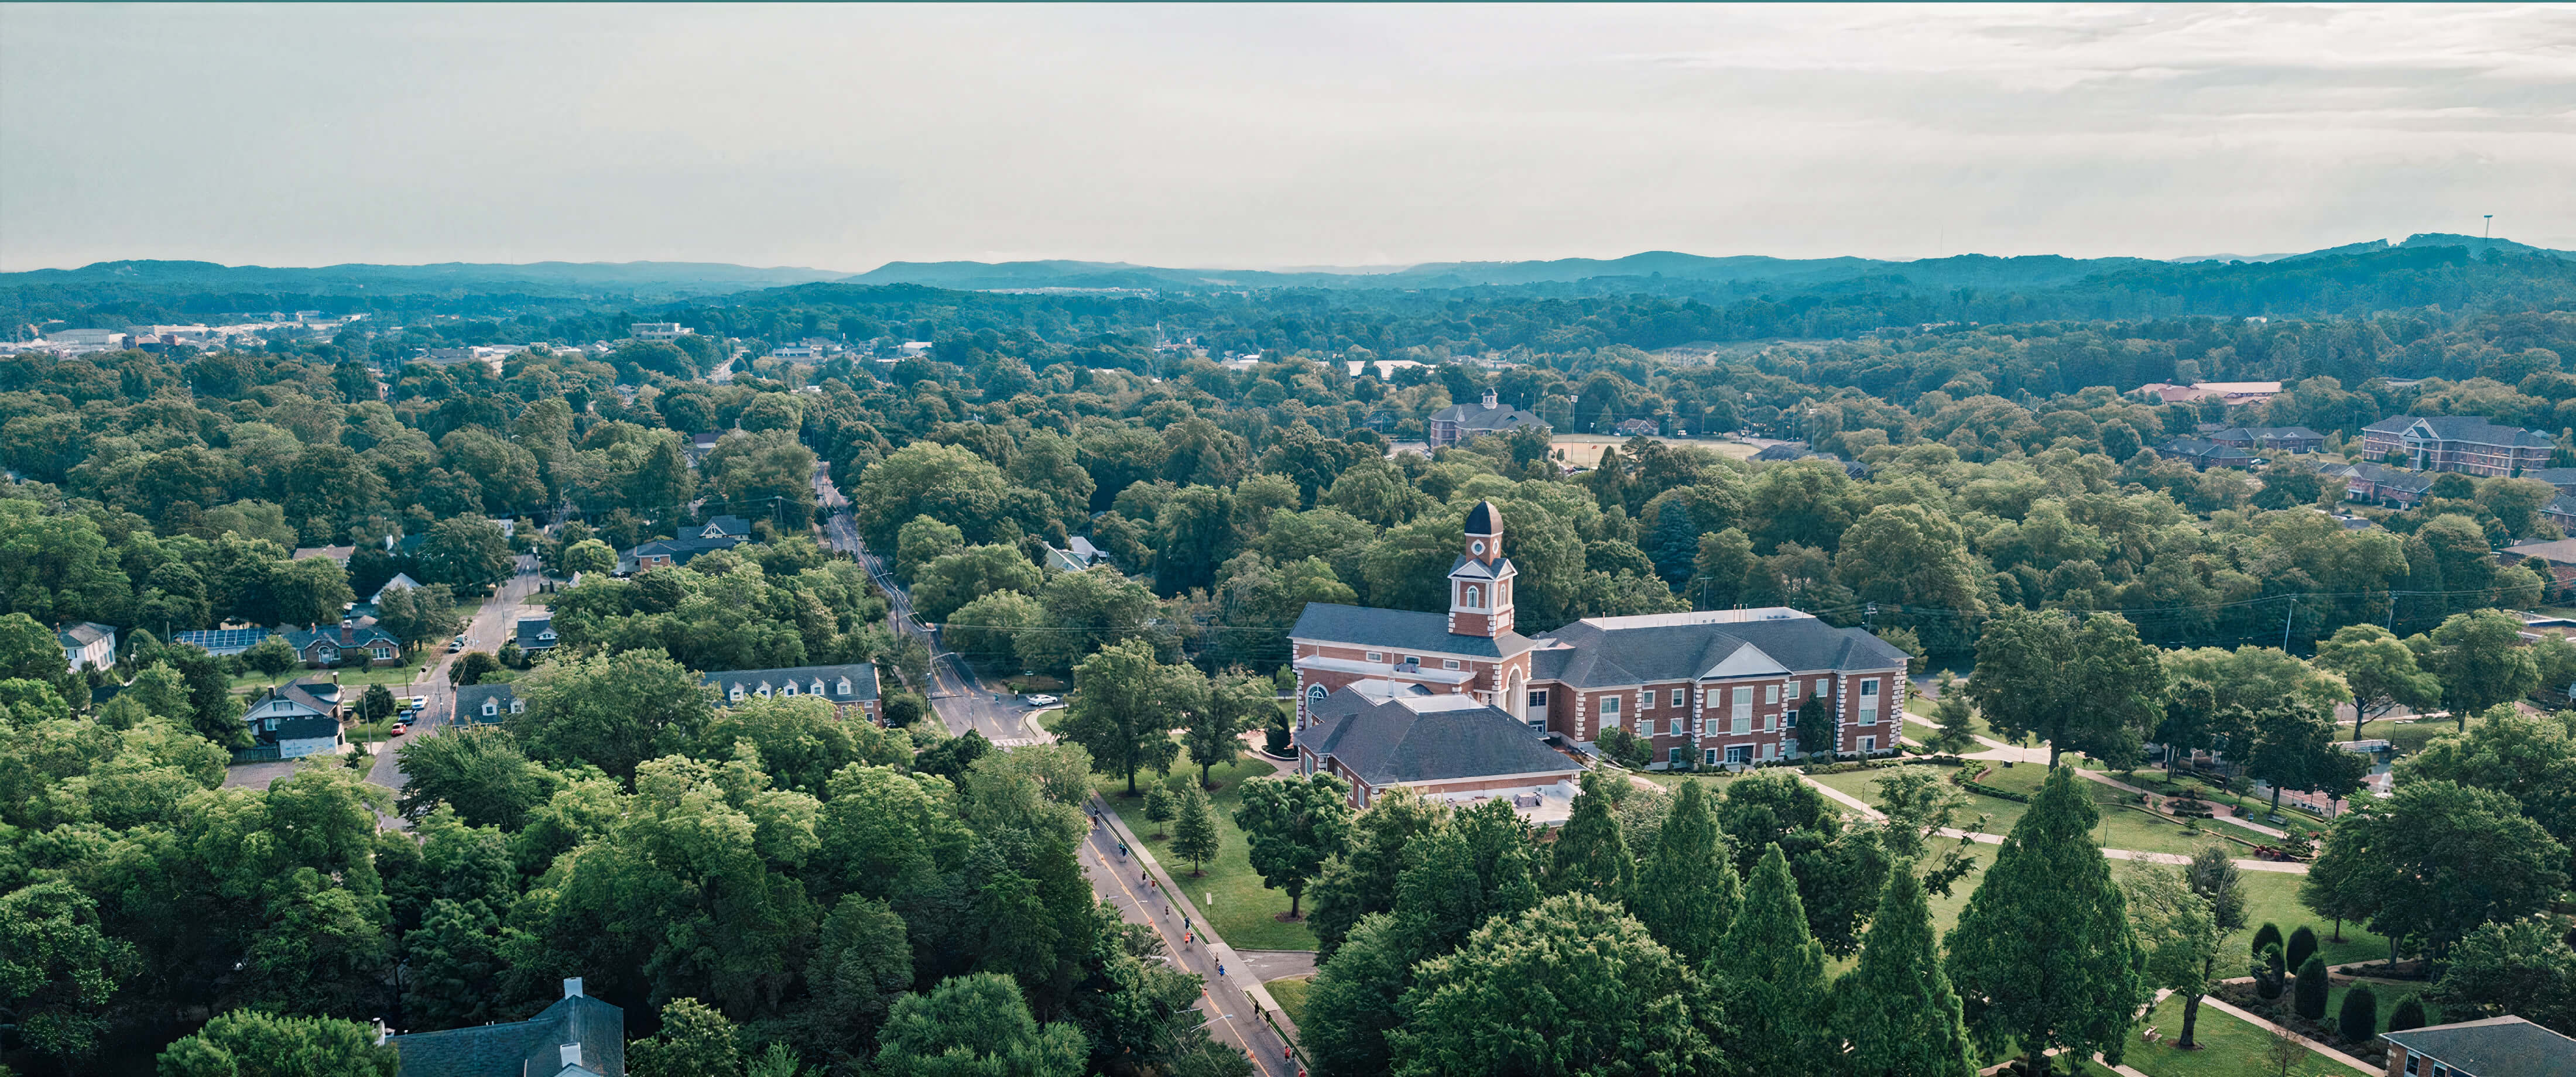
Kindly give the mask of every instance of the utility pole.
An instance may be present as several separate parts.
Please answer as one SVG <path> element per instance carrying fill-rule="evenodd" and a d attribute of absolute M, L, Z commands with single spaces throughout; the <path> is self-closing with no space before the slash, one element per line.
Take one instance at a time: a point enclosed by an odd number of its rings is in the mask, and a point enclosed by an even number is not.
<path fill-rule="evenodd" d="M 2491 239 L 2492 233 L 2492 220 L 2493 214 L 2484 214 L 2485 228 L 2481 238 Z"/>
<path fill-rule="evenodd" d="M 2289 644 L 2292 622 L 2294 620 L 2297 595 L 2288 595 L 2288 610 L 2285 614 L 2284 628 L 2282 642 L 2282 649 L 2286 652 Z"/>

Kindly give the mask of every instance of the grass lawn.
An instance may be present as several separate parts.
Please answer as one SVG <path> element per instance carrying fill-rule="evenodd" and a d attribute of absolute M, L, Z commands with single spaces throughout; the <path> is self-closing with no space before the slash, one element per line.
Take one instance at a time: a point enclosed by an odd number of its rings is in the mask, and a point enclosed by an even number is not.
<path fill-rule="evenodd" d="M 1239 789 L 1242 780 L 1278 773 L 1272 765 L 1256 758 L 1216 769 L 1211 776 L 1221 787 L 1211 795 L 1220 843 L 1219 857 L 1204 866 L 1204 876 L 1191 877 L 1189 863 L 1172 856 L 1169 840 L 1153 840 L 1155 825 L 1144 819 L 1141 791 L 1157 776 L 1150 773 L 1138 775 L 1140 796 L 1125 797 L 1126 781 L 1113 775 L 1095 775 L 1094 785 L 1131 830 L 1144 840 L 1165 869 L 1170 884 L 1186 888 L 1188 895 L 1210 918 L 1215 929 L 1228 944 L 1241 949 L 1314 950 L 1317 940 L 1303 922 L 1284 922 L 1275 917 L 1288 911 L 1290 903 L 1285 891 L 1266 888 L 1249 864 L 1247 841 L 1230 816 L 1240 804 Z M 1174 773 L 1196 777 L 1196 768 L 1176 766 Z"/>
<path fill-rule="evenodd" d="M 2460 732 L 2460 725 L 2456 720 L 2447 717 L 2408 722 L 2384 719 L 2371 722 L 2364 728 L 2367 739 L 2388 739 L 2399 754 L 2410 755 L 2420 751 L 2437 737 Z M 2348 737 L 2350 725 L 2342 725 L 2336 735 L 2338 739 Z M 2473 717 L 2468 724 L 2473 727 L 2482 723 Z"/>
<path fill-rule="evenodd" d="M 309 669 L 299 666 L 283 674 L 274 676 L 252 672 L 231 679 L 229 687 L 238 692 L 255 692 L 274 686 L 297 680 L 332 680 L 335 675 L 339 684 L 362 686 L 376 684 L 395 686 L 407 684 L 417 679 L 423 670 L 444 653 L 434 648 L 423 647 L 411 654 L 399 665 L 361 669 Z"/>
<path fill-rule="evenodd" d="M 2261 1051 L 2272 1041 L 2268 1032 L 2204 1003 L 2199 1009 L 2194 1030 L 2197 1049 L 2188 1051 L 2172 1046 L 2179 1038 L 2184 1005 L 2180 997 L 2168 997 L 2151 1012 L 2148 1022 L 2163 1032 L 2163 1041 L 2154 1043 L 2132 1040 L 2125 1049 L 2123 1064 L 2154 1077 L 2269 1077 L 2260 1060 Z M 2353 1072 L 2312 1053 L 2292 1073 L 2315 1075 Z"/>
<path fill-rule="evenodd" d="M 2386 1032 L 2391 1014 L 2399 1002 L 2410 995 L 2420 996 L 2431 989 L 2429 984 L 2399 984 L 2374 983 L 2369 986 L 2377 997 L 2375 1032 Z M 2329 1025 L 2338 1022 L 2344 997 L 2357 985 L 2337 982 L 2330 988 L 2326 1012 Z M 2426 998 L 2423 1002 L 2428 1024 L 2446 1023 L 2436 1003 Z M 2358 1050 L 2345 1045 L 2347 1052 L 2359 1054 Z"/>
<path fill-rule="evenodd" d="M 1280 1010 L 1294 1023 L 1302 1024 L 1303 1010 L 1312 986 L 1312 979 L 1305 977 L 1290 977 L 1267 981 L 1264 985 L 1278 1005 Z"/>
<path fill-rule="evenodd" d="M 2250 945 L 2253 934 L 2265 921 L 2277 924 L 2285 938 L 2299 926 L 2308 925 L 2319 935 L 2319 952 L 2329 965 L 2387 957 L 2387 939 L 2347 921 L 2341 928 L 2342 943 L 2334 941 L 2334 922 L 2319 917 L 2299 903 L 2296 895 L 2305 876 L 2273 872 L 2239 871 L 2246 902 L 2247 927 L 2230 935 L 2222 948 L 2223 975 L 2244 976 L 2246 972 L 2232 968 L 2239 960 L 2250 964 Z"/>

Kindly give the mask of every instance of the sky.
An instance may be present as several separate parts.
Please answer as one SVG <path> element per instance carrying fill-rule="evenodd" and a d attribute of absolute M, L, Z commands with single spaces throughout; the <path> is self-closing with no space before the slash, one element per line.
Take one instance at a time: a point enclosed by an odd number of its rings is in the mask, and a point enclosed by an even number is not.
<path fill-rule="evenodd" d="M 756 6 L 44 5 L 0 4 L 0 271 L 142 257 L 261 264 L 690 260 L 862 271 L 891 260 L 1062 258 L 1234 269 L 1623 255 L 1640 251 L 1912 259 L 1962 253 L 2167 256 L 2298 251 L 2420 232 L 2475 232 L 2576 249 L 2576 6 L 1812 5 L 1689 6 Z"/>

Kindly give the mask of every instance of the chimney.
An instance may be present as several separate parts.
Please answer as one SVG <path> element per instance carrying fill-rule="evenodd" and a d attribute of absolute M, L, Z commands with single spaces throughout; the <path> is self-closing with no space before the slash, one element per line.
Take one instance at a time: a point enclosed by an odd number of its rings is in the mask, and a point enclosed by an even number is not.
<path fill-rule="evenodd" d="M 572 977 L 563 979 L 564 998 L 568 999 L 584 996 L 584 982 L 582 977 Z"/>
<path fill-rule="evenodd" d="M 582 1052 L 581 1045 L 577 1042 L 559 1045 L 560 1064 L 567 1067 L 578 1067 L 582 1065 Z"/>
<path fill-rule="evenodd" d="M 1489 390 L 1483 394 L 1482 404 L 1485 409 L 1492 410 L 1499 407 L 1498 392 Z"/>

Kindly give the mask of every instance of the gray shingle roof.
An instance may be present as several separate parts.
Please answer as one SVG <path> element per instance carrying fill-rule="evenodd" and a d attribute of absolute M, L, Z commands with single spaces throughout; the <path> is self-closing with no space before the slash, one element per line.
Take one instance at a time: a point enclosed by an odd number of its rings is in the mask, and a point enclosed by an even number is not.
<path fill-rule="evenodd" d="M 1331 641 L 1402 651 L 1427 652 L 1485 658 L 1497 658 L 1519 653 L 1535 645 L 1517 632 L 1506 632 L 1496 638 L 1451 634 L 1446 614 L 1383 609 L 1324 603 L 1308 603 L 1289 633 L 1292 639 Z"/>
<path fill-rule="evenodd" d="M 506 719 L 511 713 L 516 696 L 514 686 L 509 683 L 493 683 L 459 687 L 456 691 L 456 703 L 455 720 L 462 722 L 496 724 Z M 497 700 L 497 713 L 487 718 L 483 713 L 483 704 L 487 700 Z"/>
<path fill-rule="evenodd" d="M 1296 736 L 1297 743 L 1323 755 L 1331 756 L 1372 785 L 1522 774 L 1575 774 L 1585 769 L 1570 758 L 1546 747 L 1530 727 L 1495 707 L 1479 706 L 1417 713 L 1402 700 L 1377 701 L 1345 688 L 1309 710 L 1316 721 Z"/>
<path fill-rule="evenodd" d="M 1431 417 L 1434 421 L 1457 422 L 1465 432 L 1490 432 L 1525 427 L 1545 427 L 1545 421 L 1534 413 L 1521 409 L 1504 406 L 1486 407 L 1480 404 L 1467 405 L 1453 405 L 1435 412 Z"/>
<path fill-rule="evenodd" d="M 2500 425 L 2480 416 L 2400 416 L 2369 425 L 2365 430 L 2402 435 L 2420 423 L 2436 440 L 2469 442 L 2476 444 L 2533 448 L 2552 448 L 2556 442 L 2545 435 L 2525 429 Z"/>
<path fill-rule="evenodd" d="M 846 664 L 738 671 L 709 672 L 703 675 L 702 683 L 716 687 L 720 701 L 730 697 L 732 688 L 739 686 L 748 698 L 765 683 L 775 690 L 793 681 L 799 694 L 810 694 L 812 684 L 819 680 L 825 684 L 824 700 L 836 703 L 863 702 L 879 699 L 879 683 L 876 668 L 871 662 Z M 844 696 L 838 693 L 838 681 L 845 677 L 851 681 L 851 694 Z"/>
<path fill-rule="evenodd" d="M 397 1036 L 392 1041 L 400 1057 L 398 1077 L 519 1077 L 523 1074 L 556 1074 L 562 1071 L 560 1046 L 577 1043 L 581 1046 L 582 1069 L 606 1077 L 622 1077 L 625 1072 L 623 1016 L 620 1007 L 586 996 L 561 999 L 528 1021 Z"/>
<path fill-rule="evenodd" d="M 334 718 L 311 716 L 301 716 L 282 720 L 272 735 L 275 740 L 281 741 L 332 738 L 339 734 L 342 724 Z"/>
<path fill-rule="evenodd" d="M 2576 468 L 2526 469 L 2520 477 L 2544 482 L 2564 489 L 2571 486 L 2576 486 Z"/>
<path fill-rule="evenodd" d="M 1710 620 L 1699 623 L 1665 623 L 1687 619 L 1678 615 L 1583 620 L 1562 627 L 1541 638 L 1570 645 L 1569 652 L 1541 651 L 1534 655 L 1533 680 L 1555 679 L 1581 689 L 1693 680 L 1724 665 L 1723 675 L 1742 675 L 1768 671 L 1774 666 L 1786 672 L 1903 669 L 1908 659 L 1903 652 L 1861 629 L 1834 627 L 1805 614 L 1783 610 L 1780 617 L 1733 620 Z M 1536 661 L 1543 658 L 1564 663 L 1552 679 L 1541 675 Z M 1740 616 L 1749 611 L 1728 611 L 1703 617 Z"/>
<path fill-rule="evenodd" d="M 550 617 L 521 619 L 516 622 L 515 640 L 523 651 L 530 651 L 550 649 L 557 644 Z"/>
<path fill-rule="evenodd" d="M 2451 1071 L 2467 1077 L 2576 1077 L 2576 1040 L 2524 1019 L 2511 1016 L 2425 1027 L 2381 1034 L 2389 1042 L 2446 1064 Z"/>

